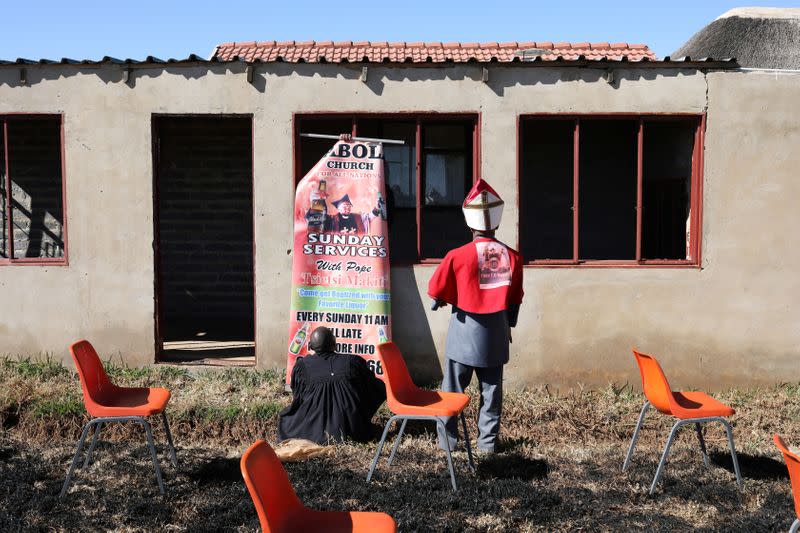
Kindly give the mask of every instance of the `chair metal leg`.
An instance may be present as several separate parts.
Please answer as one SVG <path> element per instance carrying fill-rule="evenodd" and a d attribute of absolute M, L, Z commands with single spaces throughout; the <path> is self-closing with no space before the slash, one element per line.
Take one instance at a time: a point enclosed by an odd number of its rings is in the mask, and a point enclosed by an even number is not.
<path fill-rule="evenodd" d="M 454 470 L 453 466 L 449 439 L 445 438 L 446 453 L 447 459 L 453 490 L 457 492 L 457 487 Z M 436 421 L 437 424 L 440 428 L 443 433 L 446 434 L 446 429 L 444 424 L 441 420 L 437 418 Z"/>
<path fill-rule="evenodd" d="M 77 465 L 82 450 L 90 428 L 94 425 L 95 421 L 89 421 L 84 427 L 74 456 L 62 489 L 59 495 L 59 499 L 63 498 L 69 487 L 73 473 Z"/>
<path fill-rule="evenodd" d="M 727 420 L 721 418 L 719 419 L 725 427 L 728 439 L 732 460 L 734 467 L 738 485 L 741 489 L 743 486 L 743 482 L 740 471 L 737 455 L 735 449 L 733 436 L 732 429 L 730 424 Z"/>
<path fill-rule="evenodd" d="M 461 420 L 463 428 L 465 445 L 468 455 L 469 465 L 473 473 L 474 473 L 476 469 L 474 463 L 470 440 L 468 432 L 467 427 L 465 416 L 463 410 L 460 415 Z"/>
<path fill-rule="evenodd" d="M 789 533 L 797 533 L 800 528 L 800 518 L 797 518 L 792 524 Z"/>
<path fill-rule="evenodd" d="M 683 421 L 677 421 L 673 427 L 670 433 L 656 472 L 655 476 L 651 485 L 649 492 L 651 496 L 655 491 L 656 486 L 661 476 L 663 468 L 667 459 L 670 447 L 679 428 L 683 425 Z"/>
<path fill-rule="evenodd" d="M 695 427 L 699 442 L 704 461 L 705 466 L 708 467 L 709 465 L 709 459 L 706 446 L 702 432 L 702 427 L 700 423 L 696 423 Z"/>
<path fill-rule="evenodd" d="M 388 466 L 391 466 L 396 453 L 399 446 L 405 430 L 408 419 L 403 419 L 399 432 L 395 442 L 388 460 Z"/>
<path fill-rule="evenodd" d="M 172 436 L 167 418 L 165 412 L 162 411 L 161 415 L 170 448 L 171 458 L 172 463 L 174 467 L 178 466 L 177 458 Z"/>
<path fill-rule="evenodd" d="M 148 421 L 142 418 L 137 421 L 144 427 L 146 435 L 148 446 L 150 449 L 151 454 L 160 491 L 162 495 L 165 494 L 165 490 L 162 478 L 161 470 L 158 461 L 156 450 L 154 444 L 151 427 Z"/>
<path fill-rule="evenodd" d="M 90 446 L 87 452 L 83 467 L 84 468 L 88 467 L 91 463 L 92 458 L 98 439 L 100 433 L 104 425 L 101 421 L 95 425 L 96 426 Z"/>
<path fill-rule="evenodd" d="M 370 482 L 383 448 L 389 429 L 393 422 L 399 417 L 393 416 L 388 420 L 386 424 L 380 441 L 374 457 L 369 470 L 366 480 L 368 482 Z"/>
<path fill-rule="evenodd" d="M 645 401 L 639 416 L 632 438 L 627 454 L 622 467 L 622 471 L 625 471 L 629 465 L 638 439 L 639 433 L 645 417 L 647 411 L 650 405 L 649 401 Z"/>

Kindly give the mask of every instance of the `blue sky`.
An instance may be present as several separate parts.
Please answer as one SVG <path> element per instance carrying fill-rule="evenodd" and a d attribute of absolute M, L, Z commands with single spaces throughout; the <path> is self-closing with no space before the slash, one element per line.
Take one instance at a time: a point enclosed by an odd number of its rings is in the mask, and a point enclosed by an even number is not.
<path fill-rule="evenodd" d="M 478 41 L 604 41 L 648 44 L 659 56 L 670 54 L 699 29 L 725 11 L 743 4 L 717 0 L 674 0 L 667 2 L 614 0 L 596 1 L 485 1 L 417 0 L 290 1 L 276 2 L 243 0 L 206 2 L 136 0 L 120 1 L 69 0 L 43 1 L 5 2 L 0 12 L 4 23 L 0 36 L 0 59 L 14 59 L 18 57 L 59 59 L 63 57 L 97 59 L 105 55 L 139 59 L 152 55 L 162 58 L 185 57 L 192 52 L 207 58 L 217 43 L 233 41 L 269 40 Z M 791 6 L 789 2 L 744 0 L 744 5 Z"/>

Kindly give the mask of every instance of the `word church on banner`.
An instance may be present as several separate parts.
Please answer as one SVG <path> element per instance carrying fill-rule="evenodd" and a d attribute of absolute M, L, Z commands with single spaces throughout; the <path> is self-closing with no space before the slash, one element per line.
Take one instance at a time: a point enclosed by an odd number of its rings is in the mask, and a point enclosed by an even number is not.
<path fill-rule="evenodd" d="M 383 376 L 375 345 L 391 339 L 391 308 L 388 234 L 382 145 L 378 142 L 352 142 L 338 141 L 298 184 L 295 197 L 292 291 L 286 380 L 289 384 L 296 359 L 307 354 L 307 342 L 314 327 L 323 326 L 331 328 L 337 339 L 336 352 L 363 356 L 377 376 Z"/>

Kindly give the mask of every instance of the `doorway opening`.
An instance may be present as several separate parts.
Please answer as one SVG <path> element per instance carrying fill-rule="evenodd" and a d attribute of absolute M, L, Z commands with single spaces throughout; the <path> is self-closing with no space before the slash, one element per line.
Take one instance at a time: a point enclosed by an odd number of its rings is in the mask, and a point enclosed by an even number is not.
<path fill-rule="evenodd" d="M 252 116 L 179 116 L 159 115 L 153 117 L 155 268 L 156 357 L 158 362 L 194 364 L 255 365 L 255 315 L 253 213 Z"/>

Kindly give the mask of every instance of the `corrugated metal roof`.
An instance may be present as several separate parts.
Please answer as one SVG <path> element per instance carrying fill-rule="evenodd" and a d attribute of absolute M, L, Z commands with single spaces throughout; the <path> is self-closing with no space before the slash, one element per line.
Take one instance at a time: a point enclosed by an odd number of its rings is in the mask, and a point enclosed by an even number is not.
<path fill-rule="evenodd" d="M 656 67 L 695 66 L 702 68 L 703 64 L 713 64 L 718 67 L 729 68 L 738 68 L 735 58 L 716 59 L 712 58 L 696 58 L 686 57 L 672 58 L 668 56 L 662 59 L 648 56 L 637 59 L 629 59 L 624 54 L 620 59 L 608 54 L 604 57 L 580 55 L 573 55 L 542 53 L 542 48 L 534 47 L 516 51 L 513 59 L 504 61 L 493 59 L 486 61 L 471 58 L 465 62 L 511 63 L 520 64 L 538 63 L 573 64 L 577 66 L 592 63 L 608 63 L 608 64 L 636 62 Z M 222 58 L 215 55 L 209 60 L 193 53 L 185 58 L 174 58 L 162 59 L 152 56 L 139 60 L 130 58 L 120 59 L 106 56 L 99 60 L 63 58 L 59 59 L 37 59 L 19 58 L 12 60 L 0 60 L 0 67 L 7 66 L 85 66 L 108 65 L 133 66 L 152 66 L 241 63 L 254 64 L 289 61 L 280 57 L 271 60 L 258 57 L 251 59 L 239 56 L 232 56 L 228 58 Z M 419 65 L 435 63 L 432 59 L 428 62 L 427 55 L 424 61 L 404 60 L 402 64 Z M 340 57 L 339 63 L 349 63 L 348 58 Z M 318 58 L 316 63 L 324 63 L 330 61 Z M 302 58 L 296 58 L 295 62 L 300 63 L 305 62 Z M 444 64 L 457 62 L 445 59 Z M 390 61 L 380 61 L 385 63 Z"/>
<path fill-rule="evenodd" d="M 701 57 L 693 58 L 689 56 L 681 56 L 673 59 L 671 56 L 665 56 L 661 62 L 668 63 L 725 63 L 734 64 L 738 63 L 736 58 L 730 57 L 721 58 Z"/>
<path fill-rule="evenodd" d="M 61 58 L 60 60 L 44 59 L 32 60 L 34 59 L 18 58 L 15 60 L 6 60 L 0 59 L 0 65 L 18 65 L 22 66 L 29 65 L 90 65 L 113 64 L 125 65 L 156 64 L 195 63 L 199 62 L 206 63 L 217 63 L 224 62 L 216 59 L 208 60 L 195 54 L 190 54 L 187 58 L 181 59 L 176 59 L 172 58 L 163 60 L 153 56 L 147 56 L 144 60 L 129 59 L 119 59 L 108 56 L 104 56 L 101 60 Z"/>

